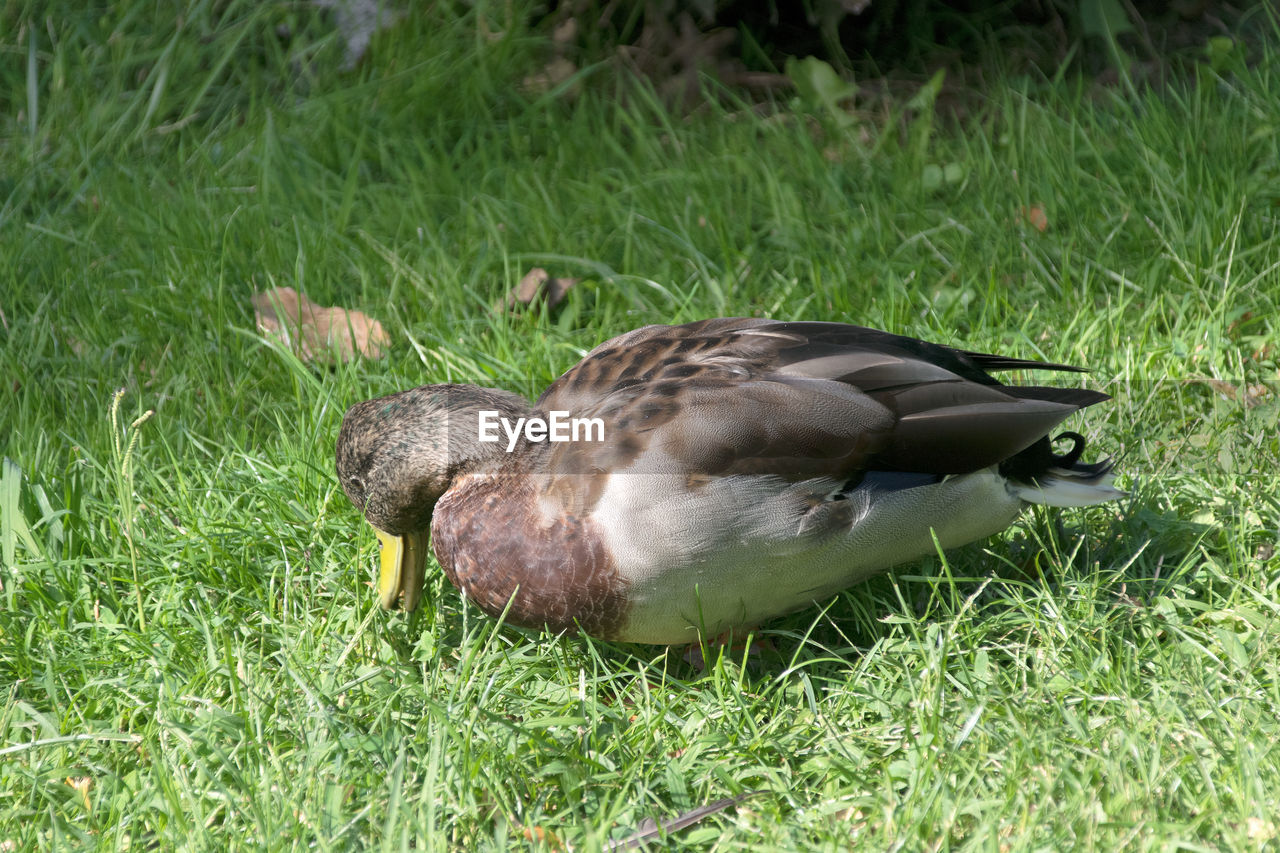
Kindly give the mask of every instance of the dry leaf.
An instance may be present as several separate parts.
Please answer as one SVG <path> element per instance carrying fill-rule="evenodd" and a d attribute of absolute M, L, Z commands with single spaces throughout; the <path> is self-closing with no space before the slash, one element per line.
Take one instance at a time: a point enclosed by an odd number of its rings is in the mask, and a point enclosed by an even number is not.
<path fill-rule="evenodd" d="M 552 34 L 552 41 L 558 45 L 567 45 L 573 42 L 577 35 L 578 31 L 578 24 L 576 18 L 570 17 L 554 27 Z"/>
<path fill-rule="evenodd" d="M 563 846 L 558 837 L 552 832 L 541 827 L 525 827 L 522 831 L 525 840 L 531 842 L 535 841 L 546 845 L 555 850 L 560 850 Z"/>
<path fill-rule="evenodd" d="M 381 357 L 389 339 L 379 322 L 358 311 L 318 305 L 289 286 L 254 294 L 251 300 L 258 329 L 265 336 L 289 348 L 304 361 L 337 359 L 345 362 L 359 355 L 374 358 Z"/>
<path fill-rule="evenodd" d="M 1271 840 L 1276 836 L 1277 830 L 1276 825 L 1270 821 L 1265 820 L 1257 817 L 1250 817 L 1246 819 L 1246 835 L 1250 841 L 1262 842 Z"/>
<path fill-rule="evenodd" d="M 554 57 L 544 67 L 542 71 L 526 76 L 522 81 L 521 86 L 526 91 L 537 94 L 541 94 L 546 92 L 570 79 L 578 70 L 573 62 L 564 57 Z M 569 94 L 577 95 L 578 86 L 570 86 Z"/>
<path fill-rule="evenodd" d="M 1270 394 L 1271 390 L 1267 385 L 1260 383 L 1255 383 L 1247 386 L 1244 393 L 1243 401 L 1245 404 L 1246 408 L 1252 408 L 1262 403 L 1264 398 Z"/>
<path fill-rule="evenodd" d="M 1048 226 L 1048 220 L 1043 206 L 1039 204 L 1035 204 L 1028 207 L 1024 207 L 1020 209 L 1020 213 L 1025 220 L 1042 233 L 1046 231 Z"/>
<path fill-rule="evenodd" d="M 63 781 L 80 795 L 82 804 L 86 811 L 91 811 L 91 804 L 89 798 L 89 791 L 92 786 L 92 779 L 88 777 L 68 777 Z"/>
<path fill-rule="evenodd" d="M 864 832 L 868 827 L 870 820 L 862 808 L 851 806 L 833 813 L 834 818 L 849 825 L 849 832 L 851 836 L 856 836 Z"/>
<path fill-rule="evenodd" d="M 517 304 L 531 305 L 540 297 L 545 298 L 549 307 L 553 308 L 561 302 L 569 290 L 582 280 L 578 278 L 552 278 L 544 268 L 532 268 L 508 295 L 498 310 L 513 310 Z"/>
<path fill-rule="evenodd" d="M 521 90 L 534 94 L 543 94 L 568 81 L 578 72 L 578 66 L 565 55 L 572 47 L 579 30 L 577 19 L 572 16 L 556 24 L 552 32 L 551 41 L 553 55 L 539 72 L 524 77 L 520 85 Z M 575 97 L 579 94 L 581 87 L 579 83 L 575 82 L 569 85 L 564 93 L 570 97 Z"/>
<path fill-rule="evenodd" d="M 1236 401 L 1238 397 L 1238 391 L 1235 385 L 1223 380 L 1215 379 L 1205 379 L 1203 381 L 1222 396 L 1232 401 Z"/>
<path fill-rule="evenodd" d="M 1271 390 L 1267 385 L 1260 383 L 1248 384 L 1242 389 L 1229 382 L 1213 378 L 1202 380 L 1219 394 L 1230 401 L 1242 403 L 1246 408 L 1253 408 L 1261 404 L 1264 398 L 1270 394 Z"/>

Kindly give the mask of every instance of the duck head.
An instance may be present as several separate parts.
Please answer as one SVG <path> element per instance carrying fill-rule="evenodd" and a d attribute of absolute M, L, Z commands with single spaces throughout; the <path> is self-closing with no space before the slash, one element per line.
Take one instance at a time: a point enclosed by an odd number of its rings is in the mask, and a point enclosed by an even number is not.
<path fill-rule="evenodd" d="M 383 608 L 394 608 L 399 600 L 406 611 L 415 610 L 421 598 L 431 519 L 435 504 L 461 474 L 475 470 L 505 454 L 498 445 L 479 441 L 478 414 L 482 410 L 498 411 L 502 417 L 514 418 L 528 414 L 528 402 L 504 390 L 453 384 L 424 386 L 355 404 L 346 411 L 336 445 L 336 469 L 343 490 L 374 529 L 381 546 L 378 594 Z"/>

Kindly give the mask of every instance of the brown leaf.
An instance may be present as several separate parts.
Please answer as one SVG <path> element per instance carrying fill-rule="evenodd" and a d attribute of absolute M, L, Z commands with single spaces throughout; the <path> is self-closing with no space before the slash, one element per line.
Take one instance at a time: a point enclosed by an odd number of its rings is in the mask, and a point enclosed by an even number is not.
<path fill-rule="evenodd" d="M 92 779 L 88 777 L 66 777 L 65 784 L 78 793 L 81 799 L 81 803 L 86 811 L 91 811 L 92 808 L 89 796 L 89 792 L 93 784 Z"/>
<path fill-rule="evenodd" d="M 1264 842 L 1273 839 L 1277 834 L 1277 828 L 1274 822 L 1259 817 L 1251 816 L 1246 819 L 1246 836 L 1251 841 Z"/>
<path fill-rule="evenodd" d="M 521 87 L 526 91 L 536 94 L 544 93 L 572 78 L 577 72 L 577 67 L 571 60 L 558 56 L 551 59 L 540 72 L 526 76 L 521 83 Z M 576 95 L 579 87 L 575 85 L 569 88 L 569 95 Z"/>
<path fill-rule="evenodd" d="M 1267 396 L 1271 393 L 1271 388 L 1264 384 L 1260 383 L 1254 383 L 1247 386 L 1244 391 L 1243 400 L 1246 408 L 1252 408 L 1263 403 L 1263 398 Z"/>
<path fill-rule="evenodd" d="M 552 33 L 552 41 L 558 45 L 567 45 L 573 42 L 578 33 L 578 24 L 577 19 L 573 17 L 569 17 L 555 26 Z"/>
<path fill-rule="evenodd" d="M 1237 401 L 1239 394 L 1238 389 L 1232 384 L 1223 380 L 1210 378 L 1201 380 L 1222 396 L 1232 401 Z"/>
<path fill-rule="evenodd" d="M 578 278 L 552 278 L 544 268 L 532 268 L 511 291 L 497 310 L 513 310 L 517 304 L 530 305 L 543 296 L 547 301 L 548 307 L 554 308 L 562 301 L 569 290 L 582 280 Z"/>
<path fill-rule="evenodd" d="M 376 358 L 383 356 L 383 347 L 390 341 L 379 322 L 358 311 L 335 307 L 320 306 L 289 286 L 254 294 L 251 300 L 258 329 L 265 336 L 291 349 L 302 361 L 333 360 L 347 361 L 357 356 Z"/>
<path fill-rule="evenodd" d="M 1246 384 L 1242 389 L 1234 384 L 1220 379 L 1209 378 L 1201 380 L 1191 380 L 1204 382 L 1224 398 L 1234 402 L 1240 402 L 1247 408 L 1253 408 L 1264 403 L 1264 398 L 1272 394 L 1272 389 L 1265 384 L 1261 383 Z"/>
<path fill-rule="evenodd" d="M 851 806 L 835 812 L 833 816 L 838 820 L 849 823 L 853 832 L 856 833 L 860 832 L 868 826 L 868 819 L 865 813 L 861 808 Z"/>
<path fill-rule="evenodd" d="M 563 845 L 559 838 L 552 832 L 541 827 L 523 827 L 522 833 L 526 841 L 543 843 L 553 850 L 559 850 L 563 848 Z"/>
<path fill-rule="evenodd" d="M 1037 203 L 1020 209 L 1021 216 L 1041 233 L 1046 232 L 1048 225 L 1048 221 L 1046 213 L 1042 205 Z"/>

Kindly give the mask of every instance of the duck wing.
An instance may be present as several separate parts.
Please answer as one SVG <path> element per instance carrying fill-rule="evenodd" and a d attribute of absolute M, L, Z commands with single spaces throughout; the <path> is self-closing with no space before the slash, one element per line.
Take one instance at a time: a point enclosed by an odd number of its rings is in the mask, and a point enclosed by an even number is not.
<path fill-rule="evenodd" d="M 664 466 L 693 475 L 772 474 L 792 481 L 817 476 L 844 478 L 869 470 L 958 475 L 995 465 L 1025 450 L 1072 413 L 1109 396 L 1084 389 L 1002 385 L 988 371 L 1011 369 L 1080 370 L 1074 367 L 965 351 L 873 329 L 836 323 L 724 318 L 677 326 L 648 326 L 603 343 L 548 388 L 535 406 L 540 413 L 558 410 L 603 421 L 605 441 L 566 443 L 552 448 L 549 460 L 560 473 L 621 471 L 642 460 L 654 469 Z"/>

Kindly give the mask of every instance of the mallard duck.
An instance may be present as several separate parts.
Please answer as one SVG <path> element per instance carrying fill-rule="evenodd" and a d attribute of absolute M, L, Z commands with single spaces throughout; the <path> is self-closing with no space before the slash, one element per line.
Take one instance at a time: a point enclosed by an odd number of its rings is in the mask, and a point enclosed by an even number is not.
<path fill-rule="evenodd" d="M 1115 499 L 1110 462 L 1082 463 L 1083 437 L 1065 431 L 1070 448 L 1058 454 L 1047 433 L 1073 413 L 1110 397 L 1091 389 L 1001 385 L 989 371 L 1028 369 L 1080 372 L 1080 368 L 966 351 L 850 324 L 726 318 L 675 326 L 651 325 L 606 341 L 551 385 L 533 406 L 508 391 L 457 384 L 428 385 L 356 404 L 346 412 L 336 446 L 336 470 L 345 493 L 374 528 L 381 543 L 381 605 L 414 610 L 421 597 L 429 538 L 445 575 L 478 608 L 518 626 L 582 632 L 610 640 L 663 644 L 692 643 L 793 611 L 905 561 L 947 548 L 985 538 L 1006 528 L 1027 505 L 1083 506 Z"/>

